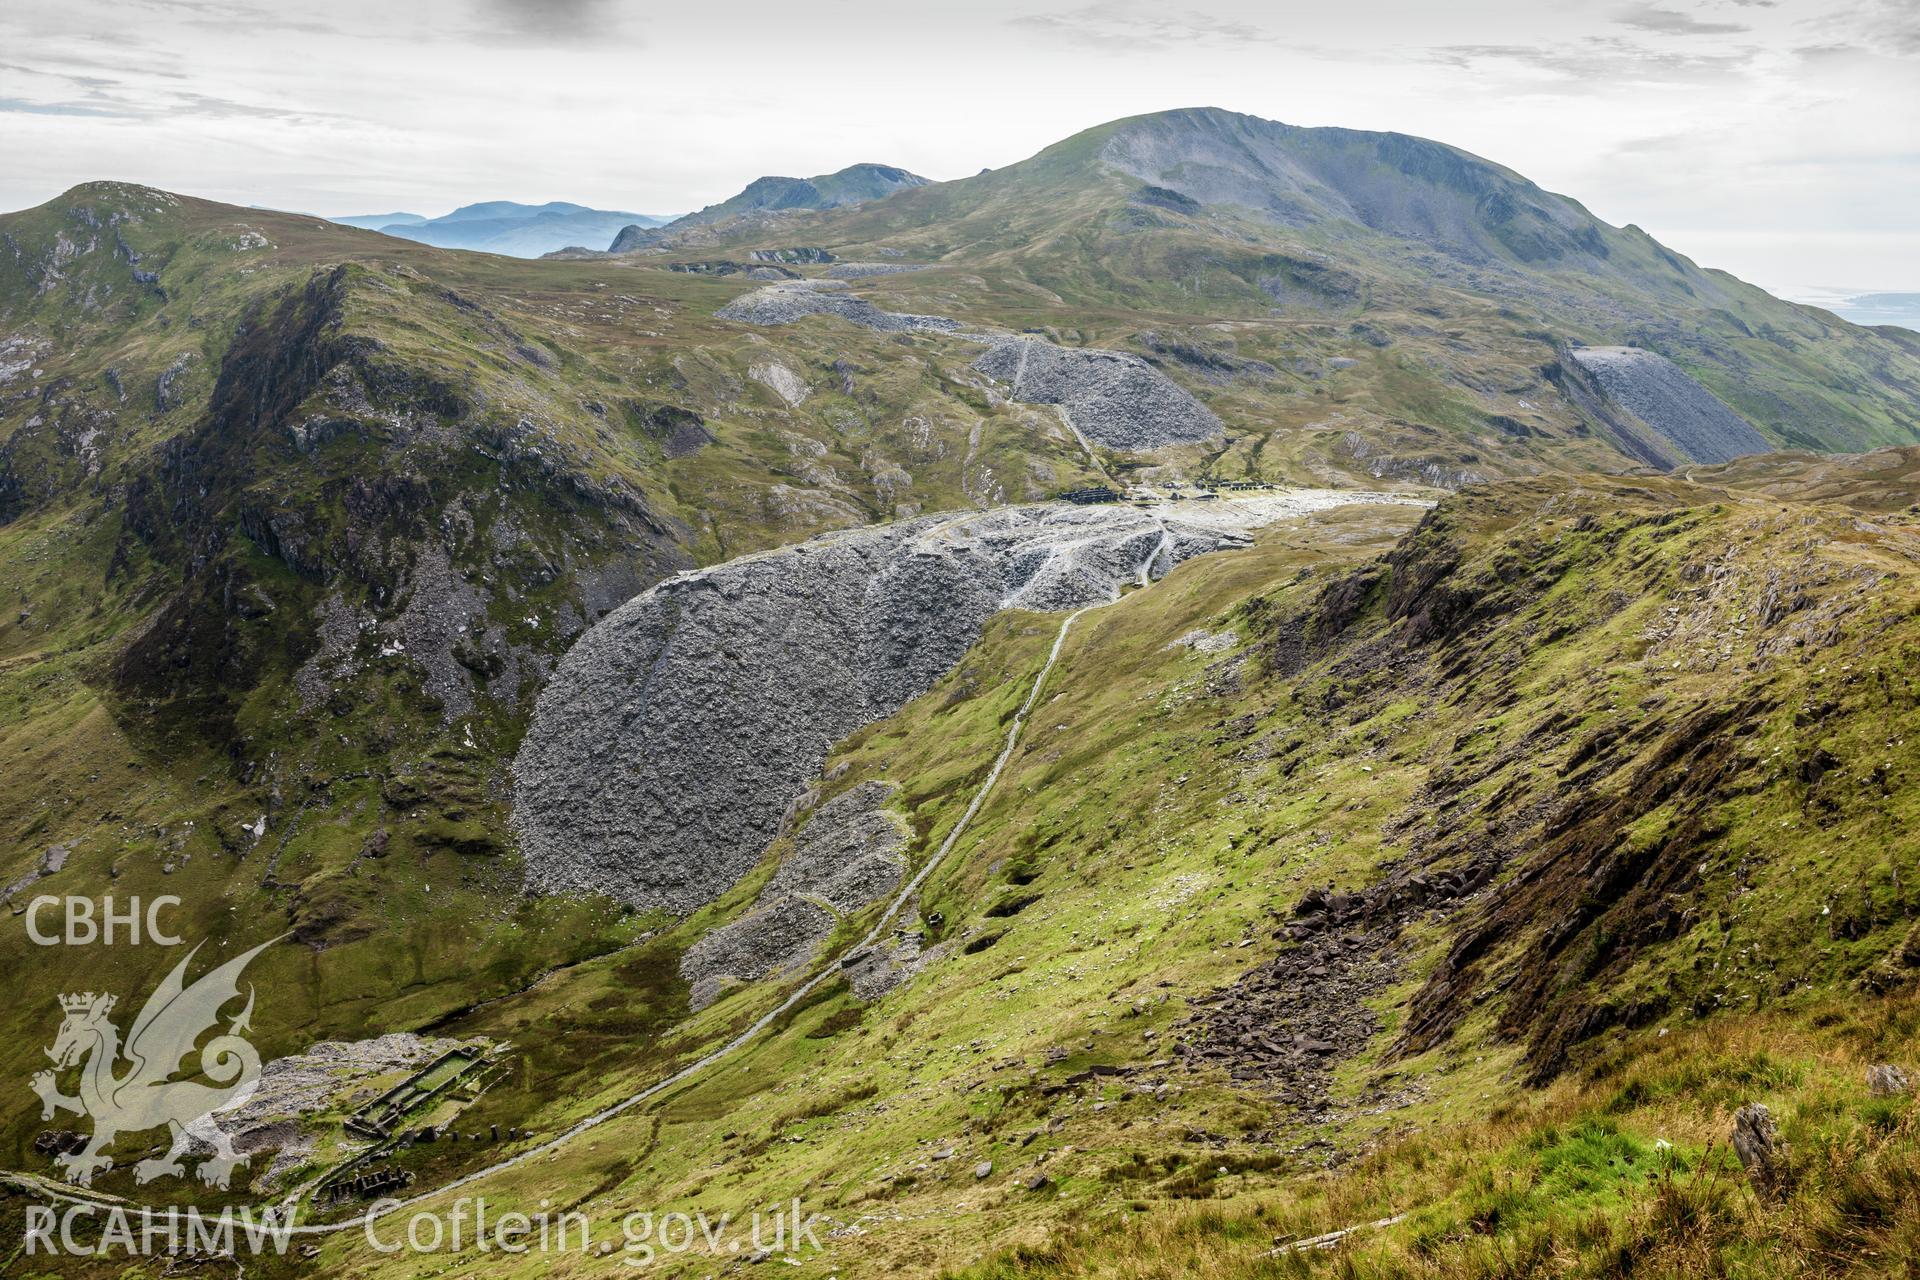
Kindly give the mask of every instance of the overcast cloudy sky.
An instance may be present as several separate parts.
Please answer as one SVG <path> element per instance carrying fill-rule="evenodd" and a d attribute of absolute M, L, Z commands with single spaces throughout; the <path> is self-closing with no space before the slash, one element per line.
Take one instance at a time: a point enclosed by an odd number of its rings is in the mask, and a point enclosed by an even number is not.
<path fill-rule="evenodd" d="M 433 215 L 474 199 L 567 200 L 650 213 L 678 213 L 725 197 L 761 173 L 813 174 L 870 159 L 949 179 L 1016 160 L 1061 137 L 1111 118 L 1171 107 L 1213 105 L 1295 123 L 1406 131 L 1447 141 L 1508 165 L 1616 223 L 1637 222 L 1679 250 L 1777 289 L 1920 289 L 1920 7 L 1916 0 L 1410 0 L 1129 2 L 833 0 L 662 5 L 606 0 L 0 0 L 0 208 L 33 205 L 84 179 L 119 178 L 226 200 L 334 214 L 404 210 Z"/>

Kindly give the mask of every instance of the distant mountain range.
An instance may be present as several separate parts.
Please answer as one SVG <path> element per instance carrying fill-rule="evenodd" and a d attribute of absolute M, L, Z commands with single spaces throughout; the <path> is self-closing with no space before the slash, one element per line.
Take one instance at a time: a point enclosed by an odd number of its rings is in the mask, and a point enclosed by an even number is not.
<path fill-rule="evenodd" d="M 430 221 L 423 215 L 404 212 L 395 212 L 386 214 L 344 215 L 327 219 L 334 222 L 363 229 L 380 231 L 390 226 L 416 225 Z M 448 215 L 448 219 L 457 216 L 457 210 L 455 215 Z"/>
<path fill-rule="evenodd" d="M 1873 293 L 1847 293 L 1834 296 L 1803 299 L 1829 310 L 1854 323 L 1867 326 L 1892 325 L 1920 331 L 1920 292 L 1877 292 Z"/>
<path fill-rule="evenodd" d="M 330 221 L 445 248 L 456 248 L 529 258 L 570 246 L 604 244 L 627 226 L 655 227 L 669 222 L 669 218 L 622 211 L 600 210 L 562 200 L 534 205 L 502 200 L 468 204 L 436 219 L 409 212 L 332 217 Z"/>
<path fill-rule="evenodd" d="M 929 185 L 930 180 L 895 166 L 861 162 L 830 174 L 805 178 L 762 176 L 731 198 L 669 222 L 638 220 L 620 229 L 608 251 L 625 252 L 642 246 L 652 238 L 647 233 L 662 226 L 677 230 L 722 223 L 748 214 L 797 210 L 827 210 L 855 206 L 885 197 L 899 190 Z"/>

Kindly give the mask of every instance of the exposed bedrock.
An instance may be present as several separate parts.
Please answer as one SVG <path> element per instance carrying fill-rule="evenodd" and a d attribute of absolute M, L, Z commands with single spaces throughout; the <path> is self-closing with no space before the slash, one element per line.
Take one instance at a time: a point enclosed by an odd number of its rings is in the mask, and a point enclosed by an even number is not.
<path fill-rule="evenodd" d="M 1160 576 L 1184 558 L 1247 541 L 1238 531 L 1126 507 L 1078 507 L 1062 504 L 945 515 L 843 532 L 669 579 L 620 607 L 585 634 L 564 659 L 542 695 L 516 761 L 516 825 L 533 887 L 556 891 L 605 892 L 640 907 L 686 913 L 725 892 L 757 862 L 834 743 L 926 691 L 976 643 L 987 620 L 1001 608 L 1061 610 L 1113 599 L 1128 584 Z M 809 868 L 807 893 L 819 893 L 836 881 L 833 867 Z"/>
<path fill-rule="evenodd" d="M 1219 419 L 1193 395 L 1141 358 L 1118 351 L 1062 347 L 1036 339 L 1012 338 L 998 341 L 973 364 L 976 369 L 1008 385 L 1012 400 L 1062 406 L 1076 430 L 1093 442 L 1116 450 L 1135 451 L 1220 440 L 1225 432 Z"/>
<path fill-rule="evenodd" d="M 1756 428 L 1666 357 L 1645 349 L 1615 346 L 1575 348 L 1571 355 L 1616 408 L 1623 409 L 1690 461 L 1716 463 L 1771 451 L 1773 447 Z M 1659 466 L 1660 462 L 1642 450 L 1630 450 Z"/>

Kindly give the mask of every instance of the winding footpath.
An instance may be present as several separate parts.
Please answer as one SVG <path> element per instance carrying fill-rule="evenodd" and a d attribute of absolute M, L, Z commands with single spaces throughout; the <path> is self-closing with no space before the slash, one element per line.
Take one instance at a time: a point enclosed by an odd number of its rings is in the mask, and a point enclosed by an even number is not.
<path fill-rule="evenodd" d="M 277 1215 L 271 1232 L 303 1237 L 326 1236 L 367 1228 L 372 1222 L 421 1206 L 552 1153 L 590 1132 L 685 1083 L 752 1044 L 844 967 L 846 962 L 874 946 L 952 852 L 986 802 L 1017 749 L 1028 720 L 1058 662 L 1074 623 L 1084 614 L 1124 598 L 1117 582 L 1109 600 L 1076 608 L 1063 619 L 1046 658 L 1008 730 L 1003 747 L 962 814 L 936 850 L 891 899 L 865 936 L 826 962 L 779 1003 L 729 1040 L 654 1083 L 588 1116 L 537 1146 L 406 1198 L 382 1201 L 345 1220 L 328 1223 L 296 1223 L 303 1188 L 296 1188 L 274 1204 L 227 1208 L 209 1223 L 261 1228 L 263 1212 Z M 180 1207 L 141 1205 L 113 1196 L 91 1193 L 32 1174 L 0 1172 L 0 1181 L 54 1202 L 120 1212 L 147 1222 L 167 1222 Z M 1161 534 L 1130 576 L 1143 587 L 1150 585 L 1161 561 L 1172 557 L 1174 534 L 1159 510 L 1152 516 Z M 1245 508 L 1245 526 L 1251 527 L 1299 513 L 1259 499 L 1231 505 Z M 1395 494 L 1353 494 L 1349 499 L 1427 504 Z M 1217 520 L 1232 508 L 1208 512 Z M 1317 1240 L 1301 1247 L 1320 1247 Z"/>
<path fill-rule="evenodd" d="M 366 1229 L 370 1223 L 430 1202 L 556 1151 L 586 1133 L 684 1083 L 756 1041 L 784 1014 L 792 1010 L 841 969 L 846 960 L 874 946 L 960 840 L 985 802 L 1017 748 L 1022 732 L 1062 651 L 1072 625 L 1084 613 L 1101 605 L 1088 605 L 1064 618 L 1046 659 L 1008 731 L 1002 750 L 961 816 L 935 852 L 893 898 L 865 936 L 832 959 L 781 1002 L 727 1042 L 644 1089 L 585 1118 L 542 1144 L 403 1200 L 379 1201 L 365 1212 L 339 1222 L 293 1225 L 278 1229 L 297 1236 L 327 1235 Z M 119 1211 L 150 1221 L 163 1221 L 180 1210 L 174 1206 L 159 1208 L 72 1191 L 43 1179 L 6 1175 L 11 1184 L 59 1202 Z M 1164 537 L 1141 566 L 1141 582 L 1148 582 L 1152 564 L 1164 551 Z M 280 1202 L 280 1208 L 297 1212 L 297 1194 Z M 244 1225 L 229 1207 L 215 1223 L 225 1220 Z"/>

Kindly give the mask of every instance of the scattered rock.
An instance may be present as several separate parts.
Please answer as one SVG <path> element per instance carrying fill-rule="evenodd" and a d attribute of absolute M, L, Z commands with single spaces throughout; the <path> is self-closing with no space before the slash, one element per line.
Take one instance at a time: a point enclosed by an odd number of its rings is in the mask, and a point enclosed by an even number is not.
<path fill-rule="evenodd" d="M 1392 926 L 1385 926 L 1368 933 L 1319 933 L 1246 974 L 1236 984 L 1201 1001 L 1207 1008 L 1180 1024 L 1180 1050 L 1191 1065 L 1221 1063 L 1235 1079 L 1256 1084 L 1309 1114 L 1324 1110 L 1335 1064 L 1362 1051 L 1382 1028 L 1367 1000 L 1395 982 L 1398 967 L 1391 955 Z"/>
<path fill-rule="evenodd" d="M 1866 1078 L 1870 1096 L 1880 1098 L 1904 1095 L 1911 1091 L 1911 1080 L 1909 1074 L 1901 1067 L 1891 1064 L 1874 1064 L 1867 1069 Z"/>
<path fill-rule="evenodd" d="M 819 281 L 798 281 L 771 285 L 736 298 L 715 313 L 717 318 L 767 326 L 789 324 L 813 315 L 832 315 L 881 332 L 956 332 L 963 326 L 957 321 L 943 317 L 886 312 L 863 299 L 839 290 L 822 288 Z"/>
<path fill-rule="evenodd" d="M 1223 652 L 1233 647 L 1238 641 L 1237 635 L 1232 631 L 1209 632 L 1203 629 L 1194 629 L 1169 642 L 1166 648 L 1187 648 L 1199 653 L 1208 654 Z"/>
<path fill-rule="evenodd" d="M 849 280 L 925 270 L 929 264 L 900 263 L 842 262 L 830 267 L 827 273 L 830 278 Z"/>

